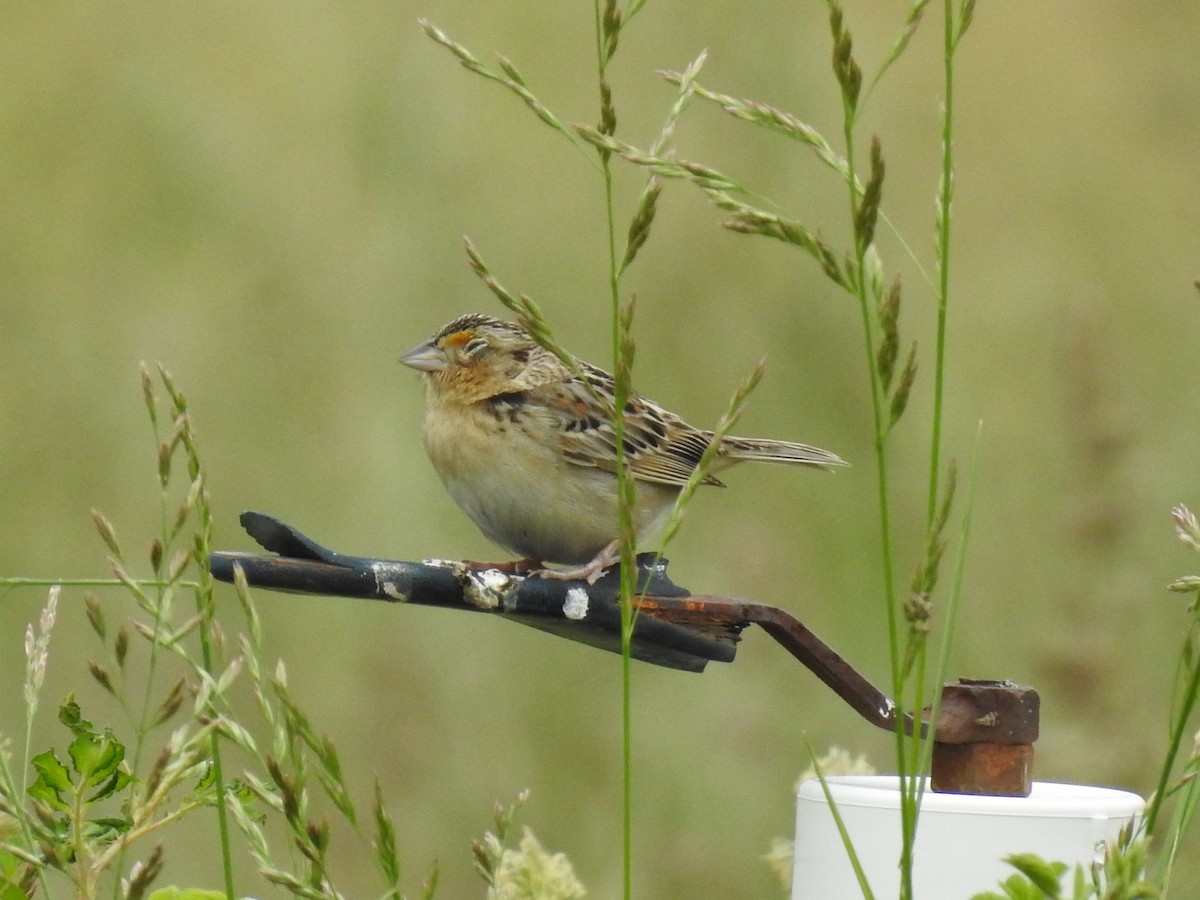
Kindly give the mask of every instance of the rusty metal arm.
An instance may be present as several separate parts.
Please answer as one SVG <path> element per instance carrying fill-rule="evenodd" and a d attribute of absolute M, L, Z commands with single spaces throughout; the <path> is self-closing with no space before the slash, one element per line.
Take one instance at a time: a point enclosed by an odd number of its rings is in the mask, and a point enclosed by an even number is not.
<path fill-rule="evenodd" d="M 639 596 L 635 602 L 642 613 L 666 617 L 674 621 L 694 623 L 723 622 L 742 628 L 756 623 L 867 721 L 885 730 L 895 730 L 897 723 L 895 704 L 842 657 L 791 614 L 779 608 L 744 600 L 707 596 L 670 597 L 656 596 Z M 905 716 L 905 732 L 911 734 L 912 718 Z"/>
<path fill-rule="evenodd" d="M 330 551 L 276 518 L 248 511 L 240 516 L 243 527 L 265 549 L 279 556 L 229 552 L 213 552 L 209 563 L 215 578 L 232 582 L 239 567 L 250 585 L 281 591 L 360 598 L 485 612 L 578 642 L 621 653 L 619 583 L 615 569 L 592 585 L 526 576 L 461 561 L 432 560 L 418 563 L 349 556 Z M 791 614 L 775 607 L 740 599 L 693 595 L 667 578 L 666 561 L 647 553 L 639 556 L 637 614 L 631 642 L 633 658 L 684 671 L 702 672 L 708 662 L 733 662 L 742 630 L 756 623 L 869 723 L 886 730 L 912 733 L 915 721 L 909 713 L 899 717 L 894 702 Z M 934 734 L 933 786 L 935 790 L 1027 795 L 1031 782 L 1032 745 L 1038 734 L 1039 709 L 1037 692 L 1007 682 L 963 681 L 945 686 Z M 923 737 L 929 730 L 927 709 L 918 727 Z"/>

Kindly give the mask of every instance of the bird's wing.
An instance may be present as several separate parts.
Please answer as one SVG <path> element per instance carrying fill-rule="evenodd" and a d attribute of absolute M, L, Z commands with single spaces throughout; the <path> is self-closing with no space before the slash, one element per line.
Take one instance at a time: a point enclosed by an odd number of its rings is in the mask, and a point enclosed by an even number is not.
<path fill-rule="evenodd" d="M 615 471 L 618 451 L 616 433 L 609 413 L 614 403 L 612 378 L 606 373 L 585 363 L 579 364 L 586 383 L 572 377 L 541 385 L 529 392 L 529 400 L 546 409 L 553 417 L 565 457 L 575 465 Z M 678 487 L 683 486 L 697 466 L 712 437 L 711 433 L 696 430 L 672 413 L 643 398 L 634 396 L 626 404 L 624 443 L 625 460 L 631 474 L 640 480 Z M 709 476 L 702 483 L 720 485 L 716 478 Z"/>

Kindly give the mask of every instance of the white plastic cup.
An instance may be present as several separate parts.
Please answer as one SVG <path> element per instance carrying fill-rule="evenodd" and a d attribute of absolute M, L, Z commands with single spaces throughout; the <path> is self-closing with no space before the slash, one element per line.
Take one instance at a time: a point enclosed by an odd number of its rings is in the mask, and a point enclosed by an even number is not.
<path fill-rule="evenodd" d="M 1104 843 L 1115 840 L 1122 826 L 1141 815 L 1145 801 L 1136 794 L 1108 788 L 1083 785 L 1035 782 L 1028 798 L 935 793 L 924 791 L 914 849 L 913 888 L 920 900 L 965 900 L 982 891 L 998 891 L 1000 882 L 1017 872 L 1002 859 L 1016 853 L 1034 853 L 1046 860 L 1068 863 L 1064 884 L 1070 885 L 1076 863 L 1087 867 L 1103 853 Z M 877 898 L 898 897 L 901 836 L 899 779 L 895 776 L 834 776 L 826 780 L 872 890 Z M 792 900 L 853 900 L 863 895 L 818 780 L 804 780 L 798 792 Z"/>

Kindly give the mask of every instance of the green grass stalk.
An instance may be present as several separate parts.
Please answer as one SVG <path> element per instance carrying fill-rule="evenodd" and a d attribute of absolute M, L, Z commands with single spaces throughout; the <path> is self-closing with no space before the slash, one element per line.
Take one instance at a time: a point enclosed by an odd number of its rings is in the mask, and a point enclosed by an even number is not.
<path fill-rule="evenodd" d="M 15 797 L 23 798 L 27 795 L 29 762 L 32 757 L 32 739 L 33 725 L 48 658 L 49 642 L 56 615 L 56 608 L 61 589 L 61 584 L 54 583 L 49 586 L 47 601 L 40 618 L 37 636 L 31 642 L 32 626 L 26 631 L 27 674 L 24 688 L 26 719 L 19 791 L 15 793 Z M 16 816 L 28 848 L 36 846 L 28 818 L 22 814 Z M 3 746 L 0 746 L 0 763 L 3 767 L 3 778 L 10 787 L 15 784 Z M 45 895 L 49 897 L 49 888 L 44 867 L 38 866 L 38 881 Z"/>
<path fill-rule="evenodd" d="M 943 97 L 941 169 L 936 218 L 937 231 L 936 248 L 938 274 L 936 335 L 927 510 L 927 523 L 931 525 L 935 518 L 938 502 L 945 377 L 945 355 L 950 271 L 951 215 L 953 184 L 954 58 L 957 41 L 952 0 L 943 0 Z"/>
<path fill-rule="evenodd" d="M 941 641 L 932 683 L 937 687 L 945 682 L 955 631 L 962 590 L 973 513 L 979 458 L 982 423 L 980 423 L 976 436 L 963 507 L 963 517 L 957 544 L 953 576 L 944 608 Z M 921 750 L 916 770 L 922 774 L 930 771 L 934 741 L 932 735 L 919 745 Z M 929 722 L 937 722 L 941 708 L 942 690 L 934 689 L 930 707 Z M 928 786 L 923 779 L 917 797 L 917 809 L 918 817 L 920 800 Z"/>
<path fill-rule="evenodd" d="M 1180 658 L 1185 669 L 1185 682 L 1182 696 L 1169 730 L 1167 752 L 1158 776 L 1156 788 L 1144 818 L 1145 828 L 1148 833 L 1154 834 L 1164 804 L 1170 792 L 1171 777 L 1180 754 L 1186 737 L 1192 730 L 1190 726 L 1191 718 L 1200 700 L 1200 662 L 1192 645 L 1197 643 L 1196 624 L 1185 638 Z"/>
<path fill-rule="evenodd" d="M 197 609 L 202 618 L 198 631 L 204 671 L 214 674 L 214 662 L 212 646 L 212 628 L 215 611 L 212 580 L 207 561 L 211 552 L 211 516 L 206 503 L 203 503 L 203 524 L 197 535 L 196 555 L 200 574 L 200 582 L 195 591 Z M 210 737 L 215 792 L 217 797 L 216 812 L 224 888 L 228 900 L 234 900 L 235 895 L 232 863 L 232 842 L 226 800 L 227 786 L 222 759 L 220 734 L 214 729 Z M 211 713 L 215 716 L 217 712 L 210 706 Z"/>
<path fill-rule="evenodd" d="M 826 802 L 832 814 L 841 841 L 850 862 L 864 900 L 874 900 L 874 895 L 848 830 L 833 798 L 822 767 L 809 739 L 805 735 L 805 743 Z"/>
<path fill-rule="evenodd" d="M 900 711 L 906 710 L 906 681 L 903 664 L 895 573 L 887 446 L 887 438 L 896 417 L 885 405 L 885 389 L 877 366 L 874 303 L 867 276 L 868 253 L 873 242 L 873 224 L 868 228 L 863 213 L 869 209 L 868 199 L 871 186 L 880 184 L 881 172 L 873 171 L 870 184 L 862 185 L 857 174 L 856 135 L 862 74 L 853 57 L 851 35 L 844 27 L 840 5 L 830 0 L 830 22 L 833 44 L 833 66 L 842 101 L 842 125 L 849 220 L 853 225 L 854 275 L 851 286 L 860 311 L 871 399 L 883 590 L 883 601 L 888 630 L 889 656 L 893 699 Z M 911 769 L 902 714 L 893 735 L 901 798 L 901 816 L 900 897 L 904 900 L 913 896 L 912 875 L 916 820 L 915 773 Z M 878 196 L 873 198 L 875 212 L 878 207 Z"/>
<path fill-rule="evenodd" d="M 941 129 L 942 147 L 936 218 L 937 305 L 926 521 L 926 527 L 933 541 L 944 523 L 938 523 L 944 405 L 946 340 L 950 290 L 951 232 L 953 186 L 954 64 L 958 40 L 969 26 L 970 16 L 965 10 L 956 19 L 952 0 L 944 0 L 942 53 L 943 97 Z M 941 649 L 933 683 L 927 680 L 927 648 L 924 639 L 920 643 L 912 707 L 916 713 L 923 709 L 926 685 L 933 693 L 929 722 L 936 722 L 953 632 L 953 618 L 959 601 L 972 500 L 968 499 L 957 554 L 955 580 L 950 593 Z M 928 772 L 932 754 L 933 735 L 923 743 L 915 731 L 910 741 L 912 770 L 916 776 L 915 783 L 907 790 L 902 779 L 906 819 L 911 813 L 914 833 L 925 783 L 920 776 Z M 978 446 L 977 439 L 970 491 L 973 495 Z M 910 15 L 909 23 L 914 27 L 916 20 Z M 917 17 L 921 9 L 914 5 Z M 906 30 L 904 40 L 911 34 Z"/>
<path fill-rule="evenodd" d="M 622 723 L 622 875 L 623 897 L 632 898 L 633 842 L 633 775 L 632 752 L 633 711 L 631 650 L 634 622 L 633 600 L 636 590 L 636 562 L 637 538 L 634 526 L 636 487 L 623 452 L 626 430 L 625 409 L 632 392 L 631 381 L 633 346 L 630 335 L 632 304 L 623 310 L 621 295 L 621 277 L 625 262 L 623 254 L 619 255 L 611 152 L 598 148 L 603 187 L 604 228 L 607 253 L 614 388 L 612 416 L 615 445 L 618 449 L 615 470 L 619 502 L 619 527 Z M 616 114 L 606 70 L 617 48 L 622 19 L 615 0 L 594 0 L 596 72 L 599 101 L 599 132 L 612 136 L 616 127 Z"/>
<path fill-rule="evenodd" d="M 219 675 L 214 658 L 212 629 L 216 611 L 209 559 L 211 551 L 212 513 L 205 485 L 205 477 L 187 409 L 187 401 L 165 368 L 158 365 L 159 378 L 169 397 L 176 416 L 175 430 L 160 451 L 160 460 L 168 459 L 175 444 L 175 433 L 184 450 L 190 484 L 185 510 L 197 516 L 193 544 L 190 550 L 197 571 L 197 580 L 193 592 L 200 621 L 197 631 L 200 646 L 202 671 L 212 677 Z M 226 804 L 226 781 L 222 760 L 220 732 L 214 728 L 209 736 L 214 788 L 218 799 L 215 803 L 224 889 L 228 900 L 234 900 L 231 835 Z M 166 491 L 170 472 L 166 463 L 160 463 L 162 541 L 168 547 L 174 531 L 168 509 Z M 157 434 L 157 406 L 146 369 L 142 367 L 143 390 L 151 420 Z M 153 678 L 147 677 L 143 704 L 142 727 L 149 719 Z M 151 672 L 155 663 L 159 642 L 152 641 L 150 653 Z M 144 734 L 139 727 L 136 754 L 140 755 Z M 219 714 L 210 701 L 207 714 L 215 719 Z M 164 604 L 159 603 L 157 612 L 162 613 Z M 159 622 L 156 614 L 155 629 L 157 634 Z"/>

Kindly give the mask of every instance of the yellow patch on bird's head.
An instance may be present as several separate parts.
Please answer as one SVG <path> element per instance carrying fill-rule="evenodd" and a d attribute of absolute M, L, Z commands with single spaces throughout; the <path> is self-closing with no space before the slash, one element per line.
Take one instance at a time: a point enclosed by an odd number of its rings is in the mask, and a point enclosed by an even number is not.
<path fill-rule="evenodd" d="M 470 341 L 475 335 L 474 329 L 467 329 L 454 332 L 444 337 L 442 342 L 445 347 L 453 349 L 460 348 Z"/>

